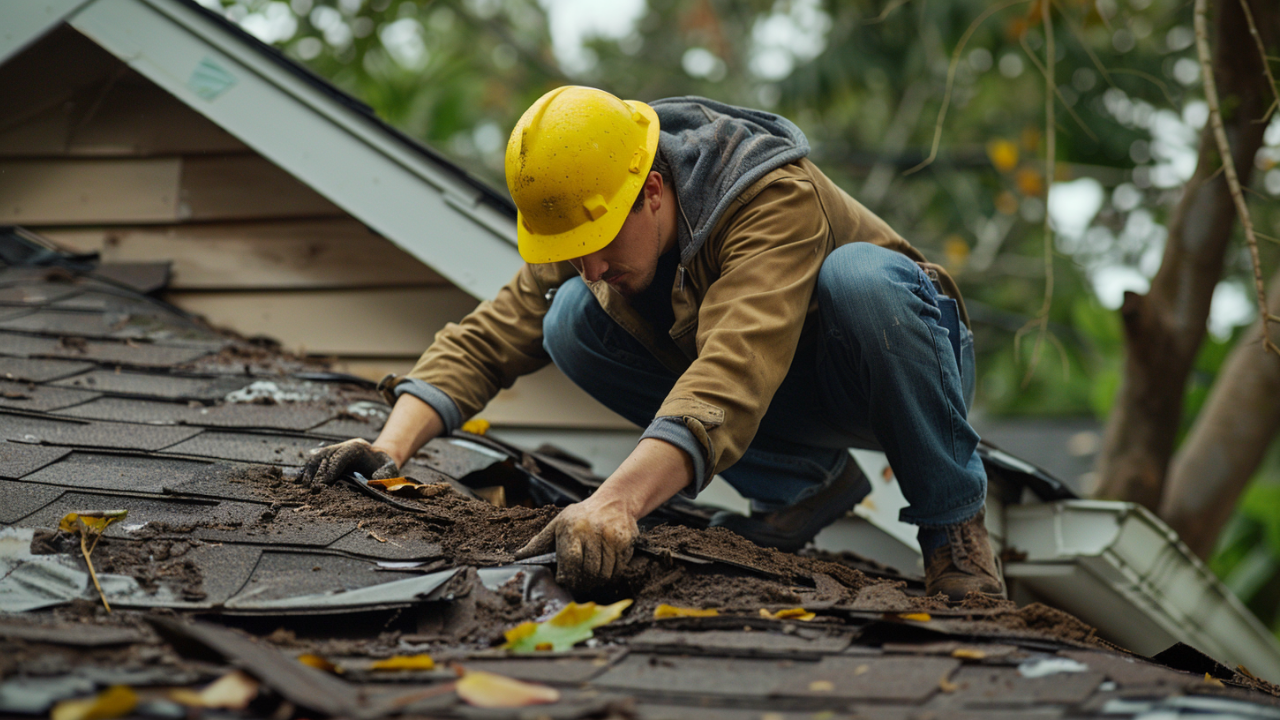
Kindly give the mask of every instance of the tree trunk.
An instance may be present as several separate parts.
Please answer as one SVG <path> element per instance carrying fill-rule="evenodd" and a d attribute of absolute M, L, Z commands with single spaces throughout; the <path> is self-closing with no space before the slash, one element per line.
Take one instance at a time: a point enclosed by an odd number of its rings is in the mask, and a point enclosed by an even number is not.
<path fill-rule="evenodd" d="M 1121 311 L 1126 337 L 1126 358 L 1122 382 L 1105 433 L 1103 449 L 1099 457 L 1100 497 L 1138 502 L 1154 511 L 1158 510 L 1180 420 L 1187 378 L 1204 336 L 1212 294 L 1221 274 L 1236 215 L 1209 122 L 1201 133 L 1198 166 L 1172 216 L 1163 260 L 1147 295 L 1126 292 Z M 1266 125 L 1260 122 L 1272 100 L 1256 45 L 1252 41 L 1239 0 L 1219 0 L 1216 4 L 1213 60 L 1228 139 L 1242 185 L 1248 183 Z M 1250 2 L 1262 38 L 1269 47 L 1275 43 L 1278 13 L 1275 2 Z"/>
<path fill-rule="evenodd" d="M 1189 435 L 1171 463 L 1166 493 L 1159 512 L 1196 554 L 1205 559 L 1211 552 L 1218 535 L 1230 516 L 1237 500 L 1280 428 L 1280 358 L 1262 349 L 1260 321 L 1242 339 L 1228 357 Z M 1271 314 L 1280 315 L 1280 275 L 1279 271 L 1268 288 L 1268 302 Z"/>

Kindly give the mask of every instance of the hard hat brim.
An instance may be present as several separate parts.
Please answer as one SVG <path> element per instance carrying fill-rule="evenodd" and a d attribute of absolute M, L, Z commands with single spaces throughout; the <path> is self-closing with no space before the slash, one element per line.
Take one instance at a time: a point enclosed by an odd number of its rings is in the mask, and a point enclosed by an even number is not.
<path fill-rule="evenodd" d="M 623 101 L 648 119 L 645 148 L 647 157 L 643 170 L 626 178 L 612 199 L 606 201 L 607 211 L 596 220 L 587 221 L 568 231 L 557 234 L 537 234 L 526 227 L 523 216 L 517 211 L 517 236 L 519 253 L 525 262 L 539 264 L 560 262 L 588 255 L 605 247 L 617 236 L 650 172 L 658 147 L 660 130 L 658 117 L 651 107 L 641 101 Z"/>

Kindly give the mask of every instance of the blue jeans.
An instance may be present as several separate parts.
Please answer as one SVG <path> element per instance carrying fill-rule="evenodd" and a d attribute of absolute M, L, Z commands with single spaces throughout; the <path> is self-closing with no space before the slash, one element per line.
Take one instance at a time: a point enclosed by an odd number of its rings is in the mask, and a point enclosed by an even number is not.
<path fill-rule="evenodd" d="M 958 320 L 954 299 L 942 297 L 922 269 L 904 255 L 864 242 L 837 248 L 822 264 L 815 290 L 819 306 L 820 332 L 816 342 L 802 345 L 742 459 L 720 474 L 760 512 L 776 509 L 804 499 L 840 474 L 849 460 L 848 448 L 883 449 L 909 504 L 900 514 L 901 520 L 923 526 L 951 525 L 975 516 L 986 499 L 986 475 L 977 451 L 978 436 L 965 419 L 974 388 L 973 335 Z M 580 387 L 614 411 L 643 428 L 648 425 L 678 378 L 608 316 L 580 279 L 574 278 L 558 289 L 544 323 L 544 346 L 557 366 Z"/>

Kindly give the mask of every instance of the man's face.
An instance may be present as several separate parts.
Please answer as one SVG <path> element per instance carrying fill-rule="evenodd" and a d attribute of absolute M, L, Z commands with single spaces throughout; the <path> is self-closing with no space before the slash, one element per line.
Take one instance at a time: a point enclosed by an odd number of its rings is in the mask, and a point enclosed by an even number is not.
<path fill-rule="evenodd" d="M 658 203 L 652 201 L 646 184 L 646 199 L 639 211 L 630 213 L 619 232 L 611 242 L 599 251 L 568 261 L 590 282 L 603 279 L 626 298 L 633 297 L 647 288 L 653 282 L 659 258 L 664 250 L 657 210 Z M 659 183 L 656 189 L 660 197 L 662 187 Z"/>

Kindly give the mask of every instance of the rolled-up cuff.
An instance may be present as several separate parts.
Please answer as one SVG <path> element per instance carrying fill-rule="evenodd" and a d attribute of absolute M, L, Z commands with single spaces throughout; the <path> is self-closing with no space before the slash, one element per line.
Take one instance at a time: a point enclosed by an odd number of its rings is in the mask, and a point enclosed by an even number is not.
<path fill-rule="evenodd" d="M 686 452 L 692 459 L 694 467 L 694 480 L 681 491 L 682 495 L 693 499 L 713 479 L 707 476 L 708 469 L 703 448 L 682 420 L 676 417 L 657 417 L 642 434 L 641 439 L 654 438 L 667 442 Z"/>
<path fill-rule="evenodd" d="M 444 434 L 450 434 L 462 425 L 463 420 L 459 409 L 454 401 L 443 391 L 427 382 L 413 378 L 401 378 L 394 387 L 393 392 L 397 398 L 404 394 L 409 394 L 421 400 L 433 408 L 440 415 L 445 427 Z"/>

